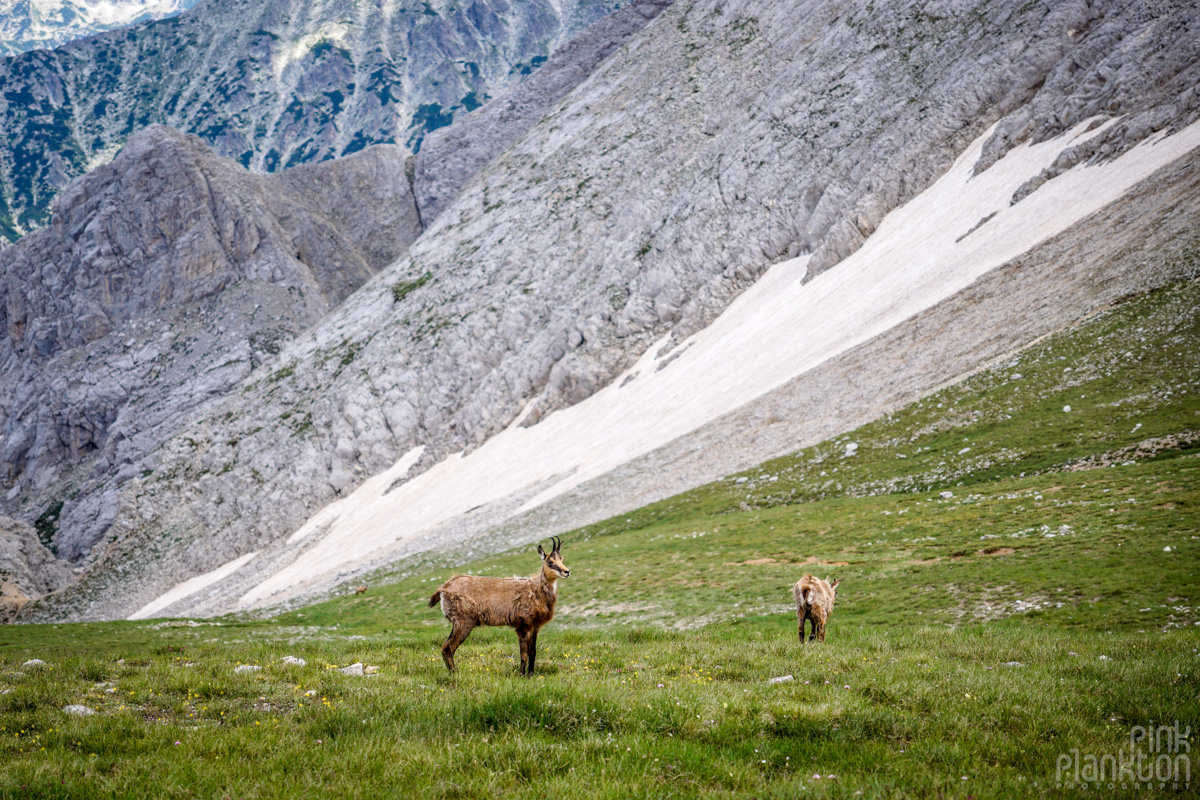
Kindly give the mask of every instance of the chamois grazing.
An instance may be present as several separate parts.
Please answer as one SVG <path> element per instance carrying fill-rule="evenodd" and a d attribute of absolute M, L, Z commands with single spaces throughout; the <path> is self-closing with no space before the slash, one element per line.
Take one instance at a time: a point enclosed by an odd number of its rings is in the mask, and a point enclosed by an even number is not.
<path fill-rule="evenodd" d="M 809 638 L 824 642 L 826 622 L 833 610 L 837 587 L 841 579 L 830 582 L 810 575 L 805 576 L 793 586 L 793 592 L 796 602 L 800 644 L 805 644 L 805 620 L 811 621 L 812 632 Z"/>
<path fill-rule="evenodd" d="M 429 608 L 440 603 L 443 614 L 452 623 L 452 629 L 442 648 L 442 655 L 448 670 L 453 672 L 455 668 L 454 653 L 476 626 L 509 626 L 515 629 L 519 640 L 522 675 L 531 676 L 535 668 L 537 635 L 540 629 L 553 619 L 557 595 L 556 581 L 559 577 L 566 578 L 571 574 L 561 556 L 561 539 L 552 537 L 553 549 L 547 554 L 540 544 L 537 549 L 542 561 L 538 574 L 527 578 L 498 578 L 463 575 L 456 575 L 445 582 L 429 599 Z"/>

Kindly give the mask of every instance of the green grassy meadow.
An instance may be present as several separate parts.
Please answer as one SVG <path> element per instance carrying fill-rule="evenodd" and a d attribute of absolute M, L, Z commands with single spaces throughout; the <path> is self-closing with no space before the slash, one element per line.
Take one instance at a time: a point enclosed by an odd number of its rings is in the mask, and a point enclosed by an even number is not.
<path fill-rule="evenodd" d="M 519 678 L 516 637 L 509 630 L 477 629 L 457 653 L 459 672 L 448 676 L 438 650 L 450 626 L 425 601 L 455 571 L 494 575 L 531 574 L 538 565 L 533 546 L 462 565 L 436 555 L 357 596 L 342 597 L 273 617 L 0 627 L 0 797 L 706 798 L 1115 796 L 1194 795 L 1197 781 L 1078 784 L 1055 773 L 1065 753 L 1108 755 L 1130 747 L 1130 727 L 1179 721 L 1181 731 L 1200 727 L 1200 283 L 1193 280 L 1135 298 L 848 435 L 565 536 L 563 554 L 573 576 L 561 584 L 558 617 L 539 636 L 537 675 Z M 843 579 L 824 645 L 798 644 L 790 586 L 806 572 Z M 375 675 L 344 675 L 338 669 L 357 662 L 380 667 Z M 68 703 L 96 709 L 92 717 L 67 716 Z M 307 659 L 303 667 L 280 662 L 287 654 Z"/>

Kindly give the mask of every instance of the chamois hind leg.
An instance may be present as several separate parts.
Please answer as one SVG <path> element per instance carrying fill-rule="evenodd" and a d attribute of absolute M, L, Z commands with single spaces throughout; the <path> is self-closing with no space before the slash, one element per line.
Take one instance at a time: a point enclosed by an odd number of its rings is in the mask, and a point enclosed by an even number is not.
<path fill-rule="evenodd" d="M 520 675 L 528 675 L 531 673 L 530 664 L 531 660 L 530 655 L 531 648 L 530 643 L 531 638 L 530 633 L 527 629 L 518 629 L 517 633 L 519 641 L 520 659 Z"/>
<path fill-rule="evenodd" d="M 797 618 L 799 633 L 799 642 L 802 646 L 805 642 L 805 625 L 807 617 L 805 611 L 797 607 Z"/>
<path fill-rule="evenodd" d="M 451 673 L 455 670 L 454 654 L 458 648 L 466 639 L 475 626 L 472 622 L 465 620 L 457 620 L 452 623 L 452 630 L 442 648 L 442 653 L 445 664 Z"/>

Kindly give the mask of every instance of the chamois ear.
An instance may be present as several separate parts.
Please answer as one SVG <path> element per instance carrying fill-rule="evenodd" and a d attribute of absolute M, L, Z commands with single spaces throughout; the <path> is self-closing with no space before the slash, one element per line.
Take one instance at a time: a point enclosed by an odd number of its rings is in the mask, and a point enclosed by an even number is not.
<path fill-rule="evenodd" d="M 537 550 L 540 556 L 543 560 L 546 558 L 546 554 L 542 546 L 539 543 Z"/>
<path fill-rule="evenodd" d="M 832 589 L 836 590 L 842 579 L 835 579 L 837 580 L 833 580 L 830 584 Z"/>

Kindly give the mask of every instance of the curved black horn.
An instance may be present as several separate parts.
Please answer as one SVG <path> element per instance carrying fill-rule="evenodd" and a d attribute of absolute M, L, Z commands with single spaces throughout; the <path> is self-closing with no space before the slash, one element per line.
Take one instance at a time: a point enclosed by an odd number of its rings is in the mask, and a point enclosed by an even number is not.
<path fill-rule="evenodd" d="M 553 548 L 553 552 L 560 552 L 562 542 L 560 537 L 552 537 Z"/>

